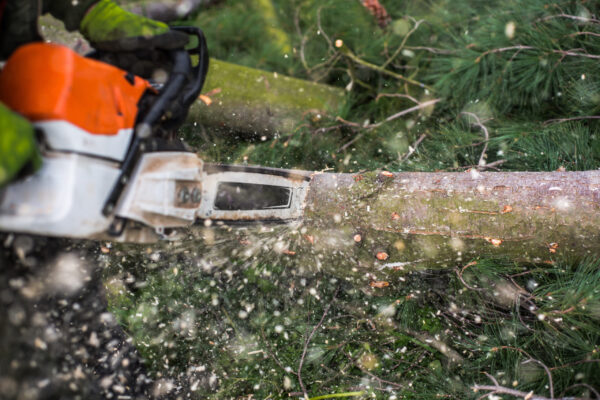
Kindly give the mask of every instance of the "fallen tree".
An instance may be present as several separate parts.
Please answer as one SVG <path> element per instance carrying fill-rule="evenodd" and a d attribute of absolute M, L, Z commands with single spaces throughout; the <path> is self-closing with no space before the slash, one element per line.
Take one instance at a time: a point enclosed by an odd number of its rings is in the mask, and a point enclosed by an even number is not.
<path fill-rule="evenodd" d="M 211 59 L 202 101 L 198 101 L 191 106 L 187 121 L 200 123 L 206 126 L 236 133 L 248 133 L 254 135 L 271 137 L 277 133 L 289 133 L 303 121 L 307 114 L 312 114 L 319 119 L 321 114 L 329 111 L 335 113 L 344 102 L 344 90 L 334 87 L 285 76 L 280 74 L 233 64 L 217 60 Z"/>
<path fill-rule="evenodd" d="M 341 174 L 317 174 L 313 177 L 307 205 L 305 225 L 315 244 L 325 249 L 354 246 L 359 266 L 368 267 L 400 269 L 410 266 L 448 267 L 467 262 L 481 256 L 500 256 L 526 262 L 548 262 L 560 255 L 584 256 L 600 254 L 600 171 L 572 172 L 529 172 L 483 173 L 471 171 L 464 173 L 370 173 L 361 175 Z"/>

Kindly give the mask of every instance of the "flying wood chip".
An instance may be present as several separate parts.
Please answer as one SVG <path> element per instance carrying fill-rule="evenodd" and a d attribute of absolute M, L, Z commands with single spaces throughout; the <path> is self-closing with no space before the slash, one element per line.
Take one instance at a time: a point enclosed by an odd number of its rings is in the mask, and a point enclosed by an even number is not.
<path fill-rule="evenodd" d="M 385 281 L 371 281 L 369 285 L 374 288 L 382 288 L 387 287 L 389 286 L 389 282 Z"/>
<path fill-rule="evenodd" d="M 212 104 L 212 100 L 209 96 L 201 94 L 198 98 L 208 106 L 210 106 Z"/>
<path fill-rule="evenodd" d="M 486 237 L 484 239 L 488 242 L 492 244 L 495 247 L 499 247 L 503 242 L 503 240 L 502 239 Z"/>

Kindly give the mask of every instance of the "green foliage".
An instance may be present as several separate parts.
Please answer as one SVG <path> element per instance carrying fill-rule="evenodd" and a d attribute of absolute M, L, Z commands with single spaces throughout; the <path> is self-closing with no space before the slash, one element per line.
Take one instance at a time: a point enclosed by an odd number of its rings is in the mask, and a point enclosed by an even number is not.
<path fill-rule="evenodd" d="M 388 277 L 389 287 L 372 289 L 365 281 L 354 279 L 339 280 L 323 272 L 289 267 L 281 263 L 243 262 L 234 255 L 221 267 L 203 268 L 193 240 L 183 245 L 158 248 L 146 253 L 130 248 L 115 251 L 107 272 L 108 282 L 122 280 L 129 283 L 117 291 L 109 291 L 109 299 L 144 356 L 154 374 L 179 377 L 181 384 L 194 388 L 198 398 L 222 398 L 253 394 L 257 398 L 284 398 L 288 393 L 301 391 L 297 372 L 302 359 L 302 378 L 308 393 L 313 396 L 362 390 L 380 399 L 392 395 L 423 399 L 442 395 L 457 398 L 478 397 L 470 388 L 474 383 L 487 383 L 481 372 L 488 372 L 504 386 L 548 396 L 549 383 L 544 366 L 551 371 L 555 394 L 567 390 L 573 395 L 585 393 L 585 388 L 568 388 L 578 382 L 600 382 L 600 263 L 593 260 L 561 261 L 551 265 L 522 265 L 506 260 L 477 260 L 456 271 L 414 271 Z M 444 348 L 452 348 L 465 359 L 459 364 L 450 362 Z M 257 260 L 266 260 L 266 254 L 257 254 Z"/>
<path fill-rule="evenodd" d="M 391 0 L 382 2 L 394 20 L 388 28 L 381 30 L 359 1 L 331 0 L 316 2 L 308 0 L 274 1 L 279 22 L 293 46 L 291 54 L 283 56 L 269 36 L 259 9 L 243 1 L 229 0 L 222 5 L 200 13 L 194 22 L 207 31 L 212 54 L 226 60 L 344 87 L 348 90 L 348 107 L 338 115 L 325 116 L 319 121 L 310 121 L 284 137 L 263 143 L 227 142 L 227 152 L 205 154 L 206 158 L 221 161 L 246 159 L 249 163 L 313 169 L 333 168 L 340 171 L 382 168 L 393 170 L 456 170 L 478 165 L 484 139 L 481 130 L 467 124 L 463 112 L 475 113 L 492 132 L 484 160 L 488 163 L 498 161 L 502 170 L 545 170 L 562 167 L 569 169 L 598 168 L 598 148 L 593 137 L 599 121 L 587 118 L 597 115 L 600 108 L 600 87 L 595 72 L 600 54 L 600 26 L 594 18 L 600 11 L 595 3 L 571 1 L 548 2 L 543 0 L 488 3 L 474 0 L 410 2 Z M 431 98 L 442 99 L 434 108 L 419 110 L 385 123 L 376 129 L 367 126 Z M 417 150 L 408 157 L 409 147 L 423 134 L 427 134 Z M 575 117 L 580 118 L 574 126 L 561 121 Z M 424 85 L 411 84 L 399 78 L 398 74 Z M 336 116 L 357 124 L 351 125 L 339 121 Z M 343 40 L 343 47 L 337 48 L 333 42 Z M 582 138 L 570 138 L 569 131 Z M 542 146 L 545 150 L 535 151 L 534 146 Z M 193 128 L 188 137 L 198 134 Z"/>

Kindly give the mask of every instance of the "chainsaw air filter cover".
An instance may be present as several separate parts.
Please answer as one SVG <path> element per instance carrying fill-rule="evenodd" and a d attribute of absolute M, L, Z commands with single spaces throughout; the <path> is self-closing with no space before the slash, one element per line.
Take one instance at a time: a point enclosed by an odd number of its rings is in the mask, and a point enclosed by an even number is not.
<path fill-rule="evenodd" d="M 0 75 L 0 100 L 10 108 L 26 117 L 42 130 L 50 148 L 54 150 L 62 150 L 94 155 L 120 160 L 124 155 L 130 141 L 138 111 L 138 102 L 150 85 L 147 81 L 107 64 L 91 59 L 83 57 L 66 47 L 48 43 L 33 43 L 21 47 L 10 57 Z"/>

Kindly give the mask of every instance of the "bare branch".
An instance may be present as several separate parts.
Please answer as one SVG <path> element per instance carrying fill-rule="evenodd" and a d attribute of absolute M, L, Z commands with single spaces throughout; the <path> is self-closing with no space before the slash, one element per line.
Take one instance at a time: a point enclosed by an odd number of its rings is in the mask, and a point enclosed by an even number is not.
<path fill-rule="evenodd" d="M 336 297 L 339 290 L 339 286 L 335 292 L 331 301 L 327 304 L 319 322 L 315 325 L 313 329 L 305 341 L 303 351 L 300 360 L 297 373 L 299 384 L 301 386 L 305 399 L 308 399 L 308 395 L 304 384 L 302 380 L 302 375 L 301 373 L 305 358 L 308 348 L 310 342 L 315 333 L 322 324 L 333 302 Z"/>
<path fill-rule="evenodd" d="M 589 385 L 584 383 L 577 383 L 579 384 L 574 384 L 566 388 L 561 395 L 562 396 L 570 389 L 577 387 L 584 387 L 591 391 L 596 397 L 596 399 L 600 399 L 600 394 L 596 389 Z"/>
<path fill-rule="evenodd" d="M 433 92 L 433 88 L 426 85 L 411 78 L 405 77 L 405 76 L 388 70 L 378 65 L 373 64 L 363 60 L 354 54 L 349 48 L 344 45 L 339 50 L 346 56 L 358 64 L 394 78 L 405 82 Z"/>
<path fill-rule="evenodd" d="M 386 68 L 398 55 L 403 50 L 406 43 L 409 38 L 419 27 L 424 21 L 424 20 L 415 21 L 414 18 L 410 17 L 409 18 L 413 20 L 414 24 L 413 28 L 406 34 L 401 43 L 394 53 L 389 57 L 381 67 L 382 68 Z"/>
<path fill-rule="evenodd" d="M 403 162 L 407 160 L 416 150 L 421 142 L 424 140 L 427 135 L 428 134 L 422 134 L 415 142 L 411 147 L 410 145 L 408 150 L 409 150 L 404 156 L 400 158 L 399 162 Z"/>
<path fill-rule="evenodd" d="M 579 120 L 594 119 L 600 119 L 600 116 L 582 116 L 580 117 L 563 118 L 557 119 L 552 119 L 545 121 L 544 121 L 543 125 L 547 125 L 555 123 L 559 123 L 573 121 Z"/>
<path fill-rule="evenodd" d="M 554 389 L 553 384 L 552 375 L 549 369 L 545 364 L 538 360 L 534 359 L 530 359 L 525 361 L 521 364 L 526 364 L 532 362 L 533 362 L 543 367 L 548 377 L 549 383 L 549 387 L 551 399 L 554 399 Z"/>
<path fill-rule="evenodd" d="M 323 7 L 319 7 L 317 11 L 317 24 L 319 31 L 319 32 L 327 42 L 330 50 L 331 52 L 335 52 L 335 49 L 332 41 L 323 29 L 321 23 L 321 12 Z"/>
<path fill-rule="evenodd" d="M 430 52 L 434 54 L 454 54 L 455 52 L 454 50 L 450 50 L 434 48 L 430 47 L 418 46 L 407 46 L 406 49 L 413 50 L 422 50 Z"/>
<path fill-rule="evenodd" d="M 435 104 L 442 99 L 438 98 L 421 103 L 415 106 L 397 113 L 393 115 L 386 118 L 385 120 L 378 123 L 371 124 L 364 127 L 368 129 L 373 129 L 378 127 L 388 122 L 408 114 L 413 112 L 430 106 Z"/>
<path fill-rule="evenodd" d="M 462 112 L 461 114 L 467 115 L 470 116 L 476 120 L 476 125 L 481 128 L 484 133 L 485 138 L 484 143 L 484 147 L 481 153 L 478 163 L 479 166 L 482 166 L 486 164 L 485 159 L 489 138 L 489 133 L 487 127 L 484 125 L 476 114 L 469 112 Z"/>
<path fill-rule="evenodd" d="M 585 31 L 581 31 L 583 32 L 576 32 L 569 35 L 567 36 L 572 37 L 582 35 L 589 35 L 591 36 L 600 37 L 600 33 L 591 32 Z"/>
<path fill-rule="evenodd" d="M 383 94 L 378 94 L 374 101 L 378 101 L 381 97 L 395 97 L 406 98 L 417 104 L 422 104 L 415 98 L 407 94 L 395 93 L 381 93 Z"/>
<path fill-rule="evenodd" d="M 563 18 L 570 19 L 582 22 L 585 22 L 600 23 L 600 20 L 584 17 L 572 15 L 561 13 L 562 14 L 553 15 L 542 18 L 536 21 L 547 21 L 553 19 L 559 18 Z"/>

